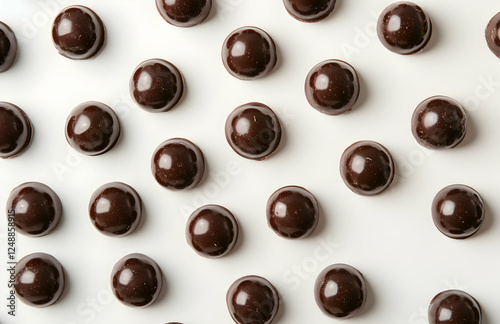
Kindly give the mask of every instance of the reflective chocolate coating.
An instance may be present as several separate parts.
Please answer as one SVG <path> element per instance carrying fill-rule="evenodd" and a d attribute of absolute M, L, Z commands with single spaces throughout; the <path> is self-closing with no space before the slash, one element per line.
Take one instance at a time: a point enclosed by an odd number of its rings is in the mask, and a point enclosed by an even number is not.
<path fill-rule="evenodd" d="M 434 223 L 438 229 L 445 235 L 451 238 L 458 239 L 464 239 L 470 237 L 478 231 L 484 219 L 485 213 L 485 209 L 483 201 L 480 195 L 472 188 L 468 186 L 459 184 L 454 184 L 444 188 L 437 193 L 432 203 L 432 215 Z"/>
<path fill-rule="evenodd" d="M 385 147 L 378 143 L 373 141 L 359 141 L 348 147 L 341 156 L 340 167 L 340 174 L 347 187 L 357 194 L 367 196 L 371 196 L 376 195 L 384 191 L 391 183 L 394 177 L 395 169 L 394 163 L 391 154 Z"/>
<path fill-rule="evenodd" d="M 97 55 L 104 45 L 105 37 L 105 27 L 99 16 L 95 12 L 88 8 L 83 6 L 75 5 L 63 9 L 54 20 L 52 28 L 52 36 L 53 42 L 56 48 L 61 55 L 70 59 L 77 60 L 90 59 Z"/>
<path fill-rule="evenodd" d="M 289 14 L 294 18 L 300 21 L 307 22 L 316 22 L 320 21 L 324 19 L 330 15 L 334 9 L 337 0 L 283 0 L 286 9 Z"/>
<path fill-rule="evenodd" d="M 125 305 L 139 307 L 146 307 L 154 303 L 159 297 L 163 284 L 163 276 L 159 267 L 155 261 L 145 255 L 137 253 L 133 253 L 125 256 L 118 261 L 113 268 L 111 278 L 111 288 L 117 299 Z"/>
<path fill-rule="evenodd" d="M 57 259 L 51 255 L 44 253 L 34 253 L 25 256 L 16 263 L 15 270 L 15 288 L 18 298 L 27 305 L 35 307 L 44 307 L 52 305 L 58 302 L 62 296 L 65 286 L 65 274 L 64 269 Z"/>
<path fill-rule="evenodd" d="M 227 306 L 232 319 L 239 324 L 270 324 L 274 319 L 278 311 L 280 302 L 278 293 L 275 287 L 267 280 L 259 276 L 251 275 L 240 278 L 233 283 L 228 290 L 226 297 Z"/>
<path fill-rule="evenodd" d="M 222 206 L 214 205 L 206 205 L 199 208 L 192 213 L 189 218 L 186 225 L 186 238 L 188 243 L 193 249 L 197 253 L 202 256 L 209 258 L 217 258 L 227 255 L 234 247 L 238 237 L 239 229 L 237 221 L 231 212 Z"/>
<path fill-rule="evenodd" d="M 305 92 L 307 100 L 312 107 L 321 112 L 328 115 L 338 115 L 351 110 L 355 104 L 359 96 L 360 89 L 359 78 L 354 68 L 349 64 L 343 61 L 331 59 L 321 62 L 313 67 L 306 77 L 305 86 Z"/>
<path fill-rule="evenodd" d="M 277 59 L 276 46 L 271 36 L 261 29 L 254 27 L 242 27 L 233 31 L 224 41 L 222 49 L 222 58 L 224 66 L 231 75 L 242 80 L 252 80 L 260 78 L 268 74 L 275 67 Z"/>
<path fill-rule="evenodd" d="M 187 139 L 177 138 L 172 138 L 160 144 L 153 154 L 151 164 L 152 172 L 157 182 L 165 188 L 172 190 L 186 190 L 194 188 L 201 180 L 203 176 L 205 168 L 205 161 L 202 151 L 193 143 Z"/>
<path fill-rule="evenodd" d="M 431 37 L 432 31 L 432 24 L 428 15 L 418 6 L 411 2 L 397 2 L 390 5 L 383 10 L 378 20 L 377 27 L 378 38 L 386 48 L 395 53 L 405 55 L 414 54 L 422 50 L 427 44 Z"/>
<path fill-rule="evenodd" d="M 212 6 L 212 0 L 156 0 L 156 6 L 161 16 L 169 23 L 178 27 L 190 27 L 198 25 L 205 21 L 209 14 Z"/>
<path fill-rule="evenodd" d="M 457 290 L 449 290 L 438 293 L 432 300 L 428 309 L 428 319 L 430 324 L 482 324 L 482 311 L 479 303 L 469 294 L 463 291 Z"/>
<path fill-rule="evenodd" d="M 44 184 L 36 182 L 26 182 L 13 189 L 8 198 L 7 203 L 7 208 L 8 214 L 14 214 L 16 232 L 31 237 L 38 237 L 46 235 L 53 231 L 58 225 L 62 216 L 62 205 L 59 197 L 51 188 Z"/>
<path fill-rule="evenodd" d="M 17 55 L 17 40 L 14 33 L 9 26 L 4 23 L 0 21 L 0 73 L 5 71 L 9 69 L 13 64 Z"/>
<path fill-rule="evenodd" d="M 33 135 L 33 127 L 31 122 L 25 112 L 18 107 L 8 102 L 0 102 L 0 158 L 6 159 L 16 157 L 25 151 L 31 143 Z"/>
<path fill-rule="evenodd" d="M 277 116 L 269 107 L 261 103 L 253 102 L 238 106 L 227 118 L 225 125 L 225 133 L 227 142 L 236 153 L 245 158 L 255 160 L 263 160 L 272 154 L 277 148 L 281 140 L 281 125 Z"/>
<path fill-rule="evenodd" d="M 367 294 L 366 282 L 362 274 L 352 266 L 344 264 L 333 264 L 324 269 L 318 276 L 315 283 L 314 292 L 316 302 L 319 308 L 327 315 L 334 318 L 348 319 L 358 315 L 362 310 L 366 302 Z"/>
<path fill-rule="evenodd" d="M 93 156 L 104 154 L 113 148 L 117 142 L 120 136 L 121 128 L 119 120 L 116 114 L 111 108 L 104 104 L 99 102 L 89 101 L 81 104 L 74 108 L 69 115 L 66 121 L 65 133 L 68 143 L 78 152 L 86 155 Z"/>
<path fill-rule="evenodd" d="M 135 231 L 139 224 L 142 216 L 142 201 L 138 193 L 130 186 L 124 183 L 118 182 L 111 182 L 100 187 L 92 194 L 89 205 L 89 212 L 90 220 L 97 230 L 103 234 L 110 236 L 125 236 Z"/>
<path fill-rule="evenodd" d="M 451 98 L 443 96 L 435 96 L 426 99 L 418 105 L 413 114 L 411 122 L 411 126 L 412 134 L 420 145 L 432 149 L 447 149 L 452 148 L 461 143 L 466 133 L 467 116 L 463 106 L 455 100 Z"/>
<path fill-rule="evenodd" d="M 286 186 L 279 189 L 272 194 L 268 200 L 266 209 L 266 213 L 268 224 L 273 231 L 280 236 L 292 239 L 308 237 L 317 227 L 319 216 L 319 209 L 317 201 L 313 195 L 307 189 L 297 186 Z"/>
<path fill-rule="evenodd" d="M 492 53 L 496 55 L 496 56 L 500 58 L 500 12 L 499 12 L 490 20 L 485 30 L 485 36 L 487 44 Z"/>
<path fill-rule="evenodd" d="M 178 68 L 171 63 L 161 59 L 149 59 L 139 64 L 134 71 L 130 80 L 129 88 L 132 99 L 144 110 L 150 112 L 165 112 L 171 110 L 178 104 L 182 97 L 184 92 L 184 80 L 182 75 Z"/>

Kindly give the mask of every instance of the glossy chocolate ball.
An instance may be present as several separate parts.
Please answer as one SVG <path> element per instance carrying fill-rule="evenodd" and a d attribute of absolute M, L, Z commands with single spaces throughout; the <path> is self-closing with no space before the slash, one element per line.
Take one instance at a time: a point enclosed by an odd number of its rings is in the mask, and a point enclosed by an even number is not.
<path fill-rule="evenodd" d="M 434 223 L 438 229 L 445 235 L 451 238 L 458 239 L 464 239 L 470 237 L 478 231 L 484 219 L 485 213 L 485 209 L 483 201 L 480 195 L 475 190 L 468 186 L 459 184 L 456 184 L 445 187 L 437 193 L 432 203 L 432 215 Z"/>
<path fill-rule="evenodd" d="M 212 6 L 212 0 L 156 0 L 156 6 L 161 16 L 169 23 L 178 27 L 190 27 L 198 25 L 205 21 L 209 14 Z"/>
<path fill-rule="evenodd" d="M 430 324 L 482 324 L 482 312 L 479 302 L 470 295 L 464 291 L 456 290 L 449 290 L 438 293 L 432 300 L 428 309 L 428 319 Z"/>
<path fill-rule="evenodd" d="M 58 302 L 63 294 L 65 287 L 65 273 L 63 268 L 59 261 L 49 254 L 43 253 L 34 253 L 26 256 L 19 260 L 15 267 L 15 288 L 18 298 L 27 305 L 35 307 L 44 307 L 52 305 Z"/>
<path fill-rule="evenodd" d="M 199 208 L 192 213 L 187 221 L 186 230 L 186 238 L 188 243 L 193 249 L 197 253 L 202 256 L 209 258 L 217 258 L 227 255 L 234 247 L 238 237 L 239 229 L 237 221 L 231 212 L 222 206 L 214 205 L 206 205 Z"/>
<path fill-rule="evenodd" d="M 4 159 L 16 157 L 25 151 L 31 143 L 33 135 L 33 127 L 30 120 L 23 110 L 13 104 L 5 102 L 0 102 L 0 158 Z"/>
<path fill-rule="evenodd" d="M 500 12 L 499 12 L 490 20 L 486 28 L 485 32 L 485 36 L 487 44 L 492 53 L 496 55 L 496 56 L 500 58 Z"/>
<path fill-rule="evenodd" d="M 152 172 L 157 182 L 165 188 L 172 190 L 186 190 L 194 188 L 200 182 L 203 177 L 205 166 L 205 161 L 202 151 L 193 143 L 186 139 L 178 138 L 174 138 L 166 141 L 159 145 L 153 154 L 151 164 Z"/>
<path fill-rule="evenodd" d="M 97 230 L 103 234 L 110 236 L 125 236 L 135 231 L 139 224 L 142 216 L 142 201 L 138 193 L 129 185 L 119 182 L 111 182 L 100 187 L 92 194 L 89 205 L 89 212 L 90 220 Z"/>
<path fill-rule="evenodd" d="M 226 297 L 227 306 L 232 319 L 239 324 L 270 324 L 274 319 L 278 311 L 280 302 L 278 293 L 275 287 L 267 280 L 258 276 L 252 275 L 240 278 L 233 283 L 228 290 Z"/>
<path fill-rule="evenodd" d="M 83 6 L 76 5 L 65 8 L 58 14 L 53 23 L 52 30 L 52 36 L 53 42 L 56 48 L 61 55 L 70 59 L 77 60 L 90 59 L 97 55 L 103 47 L 105 40 L 105 28 L 103 23 L 99 16 L 92 10 Z"/>
<path fill-rule="evenodd" d="M 325 314 L 333 318 L 346 319 L 351 318 L 359 314 L 362 310 L 366 302 L 367 294 L 366 282 L 363 276 L 358 270 L 351 266 L 344 264 L 335 264 L 327 267 L 319 274 L 316 280 L 314 289 L 315 299 L 318 306 Z"/>
<path fill-rule="evenodd" d="M 447 149 L 452 148 L 461 143 L 466 134 L 467 118 L 466 113 L 462 105 L 455 100 L 451 98 L 443 96 L 435 96 L 427 99 L 420 103 L 415 110 L 412 117 L 411 124 L 412 134 L 420 145 L 432 149 Z"/>
<path fill-rule="evenodd" d="M 255 160 L 262 160 L 273 154 L 278 147 L 281 140 L 281 133 L 282 135 L 281 125 L 277 116 L 269 107 L 261 103 L 253 102 L 238 106 L 227 118 L 225 125 L 225 133 L 227 142 L 236 153 L 245 158 Z"/>
<path fill-rule="evenodd" d="M 154 303 L 159 297 L 163 284 L 163 275 L 159 267 L 156 262 L 147 256 L 139 253 L 136 253 L 127 255 L 118 261 L 113 268 L 111 278 L 111 287 L 114 294 L 119 301 L 128 306 L 142 307 L 146 307 Z"/>
<path fill-rule="evenodd" d="M 78 152 L 86 155 L 93 156 L 104 154 L 113 148 L 117 142 L 120 136 L 121 128 L 119 120 L 115 112 L 105 104 L 98 102 L 89 101 L 79 105 L 72 110 L 66 121 L 65 133 L 68 143 Z"/>
<path fill-rule="evenodd" d="M 5 71 L 9 69 L 13 64 L 17 55 L 17 40 L 14 33 L 9 26 L 4 23 L 0 21 L 0 73 Z"/>
<path fill-rule="evenodd" d="M 272 194 L 268 200 L 266 210 L 267 220 L 268 224 L 273 231 L 281 237 L 293 239 L 308 237 L 317 227 L 319 216 L 319 209 L 317 201 L 313 195 L 307 189 L 297 186 L 287 186 L 279 189 Z"/>
<path fill-rule="evenodd" d="M 143 62 L 137 66 L 132 75 L 129 86 L 131 96 L 134 101 L 141 108 L 146 111 L 155 113 L 168 111 L 172 109 L 178 104 L 182 97 L 184 92 L 184 80 L 182 75 L 178 68 L 171 63 L 161 59 L 150 59 Z"/>
<path fill-rule="evenodd" d="M 378 36 L 381 42 L 386 48 L 395 53 L 405 55 L 414 54 L 420 52 L 427 44 L 431 38 L 432 30 L 432 24 L 428 15 L 418 6 L 411 2 L 397 2 L 390 5 L 383 10 L 378 20 L 377 27 Z"/>
<path fill-rule="evenodd" d="M 233 31 L 224 41 L 222 49 L 222 58 L 224 66 L 231 75 L 242 80 L 252 80 L 260 78 L 268 74 L 275 67 L 277 59 L 276 48 L 275 44 L 271 36 L 261 29 L 254 27 L 242 27 Z"/>
<path fill-rule="evenodd" d="M 27 236 L 38 237 L 46 235 L 53 231 L 58 225 L 62 216 L 62 205 L 58 196 L 51 188 L 44 184 L 36 182 L 28 182 L 20 185 L 12 190 L 7 201 L 7 205 L 8 215 L 13 215 L 15 222 L 16 232 Z"/>
<path fill-rule="evenodd" d="M 353 144 L 346 149 L 342 155 L 340 163 L 340 172 L 343 180 L 347 187 L 357 194 L 367 196 L 377 195 L 387 189 L 392 182 L 395 172 L 395 166 L 391 155 L 387 149 L 379 143 L 372 141 L 360 141 Z"/>
<path fill-rule="evenodd" d="M 338 115 L 351 110 L 359 97 L 360 87 L 358 75 L 353 67 L 347 63 L 339 60 L 326 60 L 314 66 L 306 77 L 305 86 L 305 92 L 307 100 L 312 107 L 321 112 L 328 115 Z"/>
<path fill-rule="evenodd" d="M 330 15 L 334 9 L 337 0 L 283 0 L 286 9 L 289 14 L 294 18 L 300 21 L 307 22 L 316 22 L 320 21 L 324 19 Z"/>

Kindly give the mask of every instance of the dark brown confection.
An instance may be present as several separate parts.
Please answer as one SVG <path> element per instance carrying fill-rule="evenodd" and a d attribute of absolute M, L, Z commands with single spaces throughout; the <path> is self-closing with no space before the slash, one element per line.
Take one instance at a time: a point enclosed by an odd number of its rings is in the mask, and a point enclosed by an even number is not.
<path fill-rule="evenodd" d="M 307 189 L 297 186 L 287 186 L 279 189 L 271 195 L 267 203 L 266 212 L 268 224 L 275 233 L 285 238 L 295 239 L 308 237 L 317 227 L 319 216 L 319 209 L 317 201 L 313 195 Z"/>
<path fill-rule="evenodd" d="M 445 187 L 437 193 L 432 203 L 432 215 L 434 223 L 438 229 L 445 235 L 451 238 L 458 239 L 464 239 L 470 237 L 478 231 L 484 219 L 485 213 L 485 209 L 483 201 L 481 197 L 475 190 L 468 186 L 459 184 L 456 184 Z"/>
<path fill-rule="evenodd" d="M 438 293 L 432 300 L 428 309 L 428 319 L 430 324 L 482 324 L 482 311 L 479 303 L 472 296 L 465 292 L 458 290 L 449 290 Z"/>
<path fill-rule="evenodd" d="M 499 12 L 490 20 L 486 28 L 485 33 L 486 41 L 488 46 L 492 52 L 494 54 L 498 57 L 500 58 L 500 12 Z"/>
<path fill-rule="evenodd" d="M 156 6 L 161 16 L 169 23 L 178 27 L 192 27 L 201 24 L 209 15 L 212 5 L 212 0 L 156 0 Z"/>
<path fill-rule="evenodd" d="M 5 102 L 0 102 L 0 158 L 4 159 L 16 157 L 25 151 L 31 143 L 33 135 L 33 127 L 30 120 L 23 110 L 13 104 Z"/>
<path fill-rule="evenodd" d="M 151 164 L 152 172 L 157 182 L 165 188 L 172 190 L 186 190 L 194 188 L 200 182 L 203 177 L 205 166 L 205 161 L 202 151 L 193 143 L 186 139 L 178 138 L 174 138 L 166 141 L 159 145 L 153 154 Z"/>
<path fill-rule="evenodd" d="M 5 71 L 9 69 L 13 64 L 17 55 L 17 41 L 14 33 L 9 26 L 2 22 L 0 22 L 0 73 Z"/>
<path fill-rule="evenodd" d="M 252 275 L 240 278 L 233 283 L 228 290 L 226 297 L 227 306 L 232 319 L 239 324 L 270 324 L 274 319 L 278 311 L 280 302 L 278 293 L 275 287 L 267 280 L 259 276 Z"/>
<path fill-rule="evenodd" d="M 233 31 L 224 41 L 222 49 L 222 57 L 223 63 L 228 72 L 235 77 L 242 80 L 252 80 L 260 78 L 270 73 L 276 64 L 277 59 L 276 48 L 275 44 L 271 36 L 261 29 L 254 27 L 242 27 Z"/>
<path fill-rule="evenodd" d="M 62 10 L 55 19 L 52 28 L 52 36 L 53 42 L 56 48 L 61 55 L 70 59 L 77 60 L 89 59 L 97 55 L 104 45 L 105 37 L 105 29 L 103 23 L 98 15 L 93 11 L 86 7 L 77 5 L 68 7 Z"/>
<path fill-rule="evenodd" d="M 113 268 L 111 278 L 111 287 L 114 294 L 119 301 L 128 306 L 142 307 L 146 307 L 154 303 L 159 298 L 163 283 L 163 276 L 159 267 L 155 261 L 143 254 L 135 253 L 127 255 L 118 261 Z"/>
<path fill-rule="evenodd" d="M 337 0 L 283 0 L 286 9 L 291 16 L 296 19 L 300 21 L 307 22 L 316 22 L 320 21 L 324 19 L 330 15 L 334 9 Z"/>
<path fill-rule="evenodd" d="M 132 99 L 144 110 L 150 112 L 165 112 L 171 110 L 178 104 L 182 97 L 184 92 L 184 80 L 182 75 L 178 68 L 171 63 L 161 59 L 149 59 L 138 65 L 134 71 L 130 80 L 129 88 Z"/>
<path fill-rule="evenodd" d="M 93 194 L 90 200 L 89 207 L 89 212 L 90 220 L 97 230 L 103 234 L 111 236 L 125 236 L 135 231 L 139 224 L 142 216 L 142 201 L 139 195 L 133 188 L 126 184 L 119 182 L 112 182 L 99 187 Z"/>
<path fill-rule="evenodd" d="M 418 105 L 413 114 L 411 122 L 411 127 L 412 133 L 418 143 L 425 147 L 432 149 L 447 149 L 452 148 L 461 143 L 466 134 L 467 118 L 465 110 L 460 103 L 451 98 L 443 96 L 434 96 L 425 100 Z"/>
<path fill-rule="evenodd" d="M 46 235 L 53 231 L 58 225 L 62 216 L 62 204 L 57 194 L 49 187 L 44 184 L 36 182 L 28 182 L 20 185 L 12 190 L 7 201 L 7 215 L 14 215 L 16 232 L 33 237 L 38 237 Z"/>
<path fill-rule="evenodd" d="M 305 92 L 307 100 L 312 107 L 321 112 L 328 115 L 338 115 L 351 110 L 359 97 L 360 87 L 358 75 L 353 67 L 344 61 L 336 60 L 326 60 L 314 66 L 306 77 L 305 86 Z"/>
<path fill-rule="evenodd" d="M 359 314 L 362 310 L 365 304 L 367 296 L 367 290 L 365 280 L 363 276 L 358 270 L 351 266 L 344 264 L 335 264 L 329 266 L 322 271 L 318 276 L 315 283 L 314 293 L 316 302 L 320 309 L 327 315 L 334 318 L 346 319 L 351 318 Z"/>
<path fill-rule="evenodd" d="M 202 256 L 209 258 L 217 258 L 227 255 L 234 247 L 238 237 L 239 229 L 237 221 L 231 212 L 222 206 L 214 205 L 206 205 L 199 208 L 192 213 L 187 221 L 186 230 L 186 238 L 189 245 L 193 248 L 195 252 Z"/>
<path fill-rule="evenodd" d="M 121 129 L 119 120 L 115 112 L 105 104 L 98 102 L 89 101 L 79 105 L 72 110 L 66 121 L 65 133 L 67 141 L 74 149 L 80 153 L 91 156 L 100 155 L 106 153 L 114 147 L 120 137 Z"/>
<path fill-rule="evenodd" d="M 395 53 L 405 55 L 413 54 L 422 50 L 427 44 L 431 37 L 432 31 L 432 24 L 428 15 L 418 6 L 411 2 L 397 2 L 390 5 L 383 10 L 378 20 L 377 27 L 378 36 L 381 42 L 386 48 Z"/>
<path fill-rule="evenodd" d="M 239 106 L 228 116 L 225 126 L 225 133 L 227 142 L 236 153 L 245 158 L 255 160 L 263 160 L 273 153 L 277 148 L 281 140 L 281 126 L 277 116 L 269 107 L 261 103 L 253 102 Z"/>
<path fill-rule="evenodd" d="M 359 195 L 370 196 L 376 195 L 384 191 L 391 183 L 394 177 L 395 169 L 394 163 L 391 155 L 387 149 L 379 143 L 372 141 L 360 141 L 353 144 L 346 149 L 342 155 L 340 163 L 340 173 L 345 184 L 354 192 Z"/>
<path fill-rule="evenodd" d="M 49 254 L 43 253 L 34 253 L 26 256 L 19 260 L 15 267 L 15 288 L 18 298 L 27 305 L 35 307 L 44 307 L 52 305 L 59 301 L 63 293 L 65 286 L 65 273 L 63 268 L 59 261 Z"/>

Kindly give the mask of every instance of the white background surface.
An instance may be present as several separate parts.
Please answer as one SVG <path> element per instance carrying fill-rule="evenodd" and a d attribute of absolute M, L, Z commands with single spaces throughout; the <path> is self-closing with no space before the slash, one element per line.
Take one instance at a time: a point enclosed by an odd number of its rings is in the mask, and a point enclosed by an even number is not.
<path fill-rule="evenodd" d="M 428 302 L 442 289 L 461 288 L 474 296 L 483 307 L 484 324 L 500 323 L 500 280 L 498 275 L 500 236 L 498 185 L 499 172 L 500 60 L 489 51 L 483 33 L 490 18 L 500 10 L 497 1 L 418 1 L 433 21 L 433 36 L 423 53 L 403 57 L 385 50 L 374 33 L 377 16 L 391 0 L 339 0 L 333 14 L 321 23 L 304 24 L 289 17 L 280 0 L 214 0 L 214 8 L 206 23 L 186 30 L 168 25 L 159 15 L 153 1 L 99 0 L 0 0 L 0 19 L 14 29 L 20 44 L 17 62 L 10 70 L 0 75 L 0 100 L 17 104 L 30 116 L 36 130 L 30 150 L 15 159 L 0 161 L 0 205 L 4 204 L 12 188 L 26 181 L 40 181 L 52 187 L 63 201 L 64 217 L 56 231 L 42 239 L 17 236 L 17 258 L 38 251 L 53 254 L 67 269 L 67 290 L 60 303 L 40 310 L 17 302 L 16 319 L 6 315 L 7 271 L 1 271 L 0 322 L 73 324 L 92 323 L 232 323 L 224 301 L 227 289 L 234 280 L 249 273 L 264 276 L 278 288 L 283 300 L 275 324 L 328 323 L 335 321 L 322 314 L 314 302 L 313 287 L 317 274 L 331 263 L 345 262 L 361 270 L 369 285 L 367 308 L 349 323 L 425 324 Z M 224 137 L 225 117 L 238 105 L 251 101 L 261 101 L 275 110 L 284 127 L 284 138 L 276 154 L 262 162 L 245 160 L 232 151 Z M 420 147 L 410 133 L 410 117 L 419 101 L 436 94 L 449 95 L 463 104 L 469 115 L 469 130 L 464 142 L 452 151 L 432 152 Z M 361 96 L 352 113 L 330 118 L 309 107 L 303 92 L 304 79 L 310 69 L 320 61 L 332 58 L 344 59 L 356 68 L 361 78 Z M 344 185 L 338 171 L 339 157 L 347 146 L 360 139 L 376 140 L 388 148 L 396 159 L 397 176 L 389 190 L 376 197 L 357 196 Z M 148 214 L 135 234 L 119 239 L 103 236 L 91 226 L 86 208 L 93 190 L 110 181 L 122 181 L 134 187 L 142 197 Z M 115 148 L 100 157 L 79 156 L 64 140 L 64 123 L 70 109 L 87 100 L 103 101 L 117 111 L 122 125 L 122 137 Z M 223 40 L 233 29 L 250 24 L 266 29 L 278 46 L 279 61 L 273 73 L 259 80 L 247 82 L 235 79 L 225 71 L 219 55 Z M 185 76 L 187 91 L 179 105 L 169 113 L 150 114 L 133 105 L 128 92 L 129 77 L 137 64 L 155 56 L 173 62 Z M 87 5 L 99 14 L 107 29 L 107 45 L 94 60 L 72 61 L 57 54 L 50 37 L 51 24 L 58 11 L 69 4 Z M 474 187 L 486 202 L 486 219 L 480 231 L 471 238 L 460 242 L 447 238 L 435 228 L 430 215 L 431 200 L 442 187 L 460 182 Z M 291 184 L 303 185 L 315 195 L 321 206 L 321 222 L 312 237 L 299 241 L 281 239 L 268 228 L 264 212 L 267 199 L 278 188 Z M 202 148 L 209 169 L 199 187 L 187 192 L 170 192 L 157 185 L 150 171 L 150 156 L 159 143 L 171 137 L 186 137 Z M 110 294 L 109 279 L 114 262 L 131 252 L 141 252 L 155 259 L 165 274 L 167 289 L 156 304 L 143 309 L 125 307 Z M 233 212 L 239 221 L 242 234 L 235 250 L 221 259 L 211 260 L 200 257 L 185 243 L 184 228 L 189 213 L 204 203 L 219 203 Z M 5 222 L 1 222 L 1 263 L 5 268 L 7 251 Z"/>

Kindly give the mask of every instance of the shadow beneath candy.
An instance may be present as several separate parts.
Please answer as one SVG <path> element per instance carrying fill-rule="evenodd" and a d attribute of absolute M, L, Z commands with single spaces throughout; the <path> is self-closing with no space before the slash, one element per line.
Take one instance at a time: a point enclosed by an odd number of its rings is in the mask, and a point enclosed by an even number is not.
<path fill-rule="evenodd" d="M 419 52 L 415 53 L 416 54 L 424 52 L 432 51 L 441 41 L 442 36 L 441 33 L 440 27 L 435 25 L 435 20 L 433 20 L 431 15 L 429 15 L 431 21 L 432 27 L 432 33 L 430 38 L 426 46 Z M 421 8 L 424 10 L 425 12 L 425 8 Z"/>
<path fill-rule="evenodd" d="M 484 208 L 485 216 L 482 224 L 477 233 L 476 233 L 472 236 L 482 236 L 483 234 L 491 229 L 494 222 L 494 214 L 488 203 L 488 202 L 483 200 L 484 204 Z"/>

